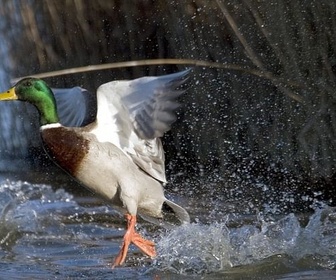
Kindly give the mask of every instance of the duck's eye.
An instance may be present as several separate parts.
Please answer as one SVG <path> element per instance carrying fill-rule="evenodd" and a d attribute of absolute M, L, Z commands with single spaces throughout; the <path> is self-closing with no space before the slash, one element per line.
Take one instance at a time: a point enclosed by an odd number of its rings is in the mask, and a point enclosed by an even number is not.
<path fill-rule="evenodd" d="M 32 84 L 30 81 L 27 81 L 25 84 L 25 86 L 29 87 L 33 85 Z"/>

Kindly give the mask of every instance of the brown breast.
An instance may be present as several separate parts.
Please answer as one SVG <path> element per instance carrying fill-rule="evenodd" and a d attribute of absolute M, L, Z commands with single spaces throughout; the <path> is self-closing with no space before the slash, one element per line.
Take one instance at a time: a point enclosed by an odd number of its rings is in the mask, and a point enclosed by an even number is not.
<path fill-rule="evenodd" d="M 56 127 L 42 130 L 42 139 L 44 143 L 45 148 L 47 152 L 52 159 L 66 171 L 70 173 L 71 175 L 76 176 L 76 173 L 83 159 L 89 151 L 89 141 L 81 136 L 83 135 L 78 133 L 79 129 L 68 128 L 64 127 Z"/>

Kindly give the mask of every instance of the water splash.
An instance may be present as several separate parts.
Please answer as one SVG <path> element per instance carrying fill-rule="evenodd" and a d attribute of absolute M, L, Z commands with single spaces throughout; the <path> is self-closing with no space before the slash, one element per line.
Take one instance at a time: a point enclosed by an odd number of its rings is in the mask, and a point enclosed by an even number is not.
<path fill-rule="evenodd" d="M 172 269 L 179 274 L 189 274 L 202 273 L 210 271 L 217 271 L 231 266 L 230 259 L 226 257 L 231 254 L 231 248 L 229 240 L 229 231 L 225 224 L 221 223 L 210 225 L 193 224 L 180 227 L 170 232 L 159 241 L 158 246 L 158 257 L 155 261 L 156 265 L 165 269 Z"/>
<path fill-rule="evenodd" d="M 158 242 L 158 257 L 154 263 L 159 269 L 172 271 L 181 274 L 199 274 L 216 272 L 228 270 L 233 267 L 255 264 L 276 256 L 286 256 L 297 263 L 309 259 L 314 259 L 314 264 L 322 268 L 334 269 L 336 265 L 336 209 L 324 205 L 308 218 L 308 222 L 300 219 L 295 214 L 290 214 L 276 220 L 268 221 L 259 215 L 255 216 L 255 221 L 259 221 L 259 224 L 230 227 L 229 217 L 223 222 L 209 224 L 192 224 L 178 228 L 161 236 Z"/>

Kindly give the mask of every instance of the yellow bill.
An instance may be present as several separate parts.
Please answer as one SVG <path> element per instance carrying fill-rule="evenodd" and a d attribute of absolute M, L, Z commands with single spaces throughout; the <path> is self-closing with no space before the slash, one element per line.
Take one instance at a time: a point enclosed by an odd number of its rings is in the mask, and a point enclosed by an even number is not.
<path fill-rule="evenodd" d="M 18 98 L 15 92 L 15 88 L 13 87 L 8 90 L 4 92 L 0 93 L 0 100 L 14 100 L 18 99 Z"/>

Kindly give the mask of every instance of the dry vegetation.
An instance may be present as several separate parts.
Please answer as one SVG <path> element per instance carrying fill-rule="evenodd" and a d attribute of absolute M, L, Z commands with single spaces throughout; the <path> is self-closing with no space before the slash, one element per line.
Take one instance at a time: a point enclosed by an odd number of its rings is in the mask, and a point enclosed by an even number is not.
<path fill-rule="evenodd" d="M 243 166 L 248 171 L 269 172 L 270 168 L 304 176 L 330 178 L 335 174 L 336 160 L 336 105 L 335 82 L 336 60 L 336 2 L 327 0 L 311 1 L 302 1 L 201 0 L 168 1 L 164 0 L 112 1 L 28 1 L 15 1 L 3 0 L 2 18 L 6 19 L 0 30 L 9 43 L 11 63 L 6 66 L 12 77 L 94 64 L 145 59 L 172 58 L 199 60 L 215 63 L 210 67 L 196 67 L 190 89 L 184 98 L 185 107 L 180 120 L 166 140 L 168 155 L 179 162 L 198 162 L 209 170 L 216 168 L 223 172 L 231 171 Z M 127 68 L 70 75 L 48 79 L 55 86 L 71 86 L 79 84 L 92 90 L 101 83 L 115 78 L 128 78 L 183 69 L 183 65 L 162 65 Z"/>

